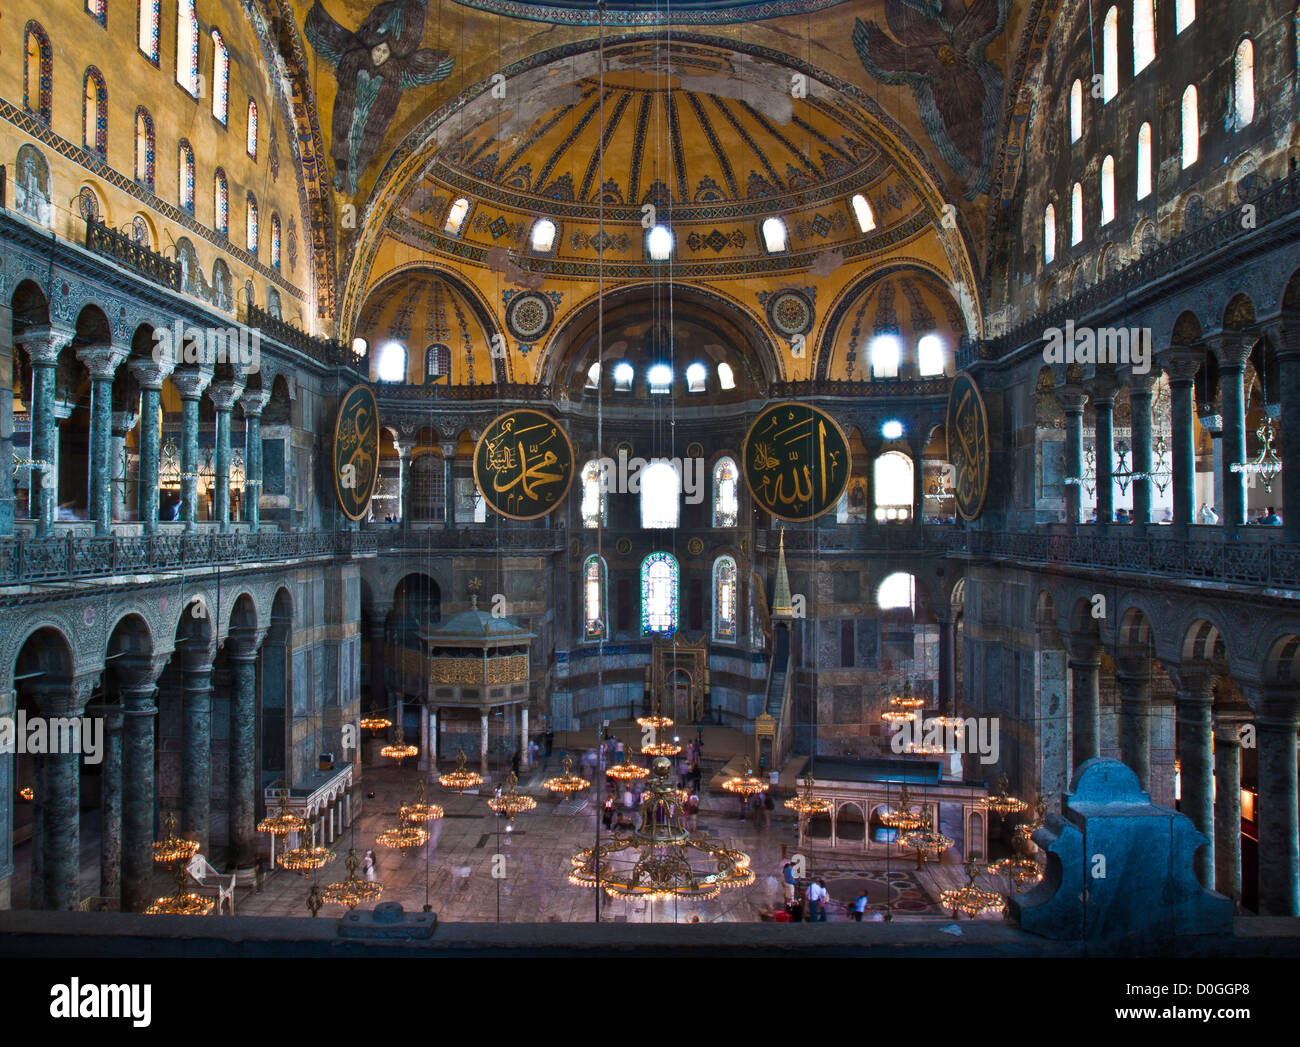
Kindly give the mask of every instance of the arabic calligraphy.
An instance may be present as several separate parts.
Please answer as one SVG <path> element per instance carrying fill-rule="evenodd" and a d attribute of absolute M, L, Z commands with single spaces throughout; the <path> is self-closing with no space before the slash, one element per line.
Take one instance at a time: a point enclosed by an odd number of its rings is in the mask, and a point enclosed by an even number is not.
<path fill-rule="evenodd" d="M 844 433 L 830 416 L 810 405 L 789 402 L 769 406 L 751 426 L 742 448 L 743 472 L 752 496 L 761 507 L 780 520 L 797 521 L 814 519 L 834 507 L 845 490 L 851 467 L 851 456 Z"/>
<path fill-rule="evenodd" d="M 566 433 L 555 420 L 537 411 L 522 409 L 499 415 L 485 430 L 476 448 L 474 460 L 474 477 L 478 489 L 490 508 L 502 516 L 522 520 L 535 519 L 550 512 L 564 500 L 572 481 L 574 472 L 574 454 Z"/>
<path fill-rule="evenodd" d="M 977 386 L 968 374 L 962 373 L 956 377 L 949 399 L 946 428 L 949 435 L 949 458 L 954 470 L 954 495 L 957 508 L 963 519 L 972 520 L 980 515 L 986 495 L 989 476 L 989 458 L 987 413 Z"/>
<path fill-rule="evenodd" d="M 335 489 L 341 509 L 350 519 L 357 520 L 367 513 L 378 477 L 379 453 L 379 433 L 377 405 L 373 392 L 369 387 L 358 385 L 349 390 L 341 400 L 336 421 L 333 448 Z"/>

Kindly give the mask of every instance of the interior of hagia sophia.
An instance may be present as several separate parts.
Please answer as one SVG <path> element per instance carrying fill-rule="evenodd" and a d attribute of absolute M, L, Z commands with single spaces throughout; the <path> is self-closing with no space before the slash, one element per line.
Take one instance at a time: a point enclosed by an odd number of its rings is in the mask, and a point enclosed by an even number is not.
<path fill-rule="evenodd" d="M 1256 920 L 1300 916 L 1297 750 L 1300 685 L 1300 11 L 1291 0 L 737 0 L 713 5 L 474 0 L 13 0 L 0 17 L 0 463 L 0 628 L 0 911 L 0 938 L 28 911 L 335 917 L 390 902 L 448 923 L 509 922 L 999 922 L 1039 942 L 1093 934 L 1066 911 L 1071 854 L 1109 801 L 1162 817 L 1107 822 L 1128 862 L 1177 851 L 1148 887 L 1117 887 L 1110 934 L 1224 933 L 1249 944 Z"/>

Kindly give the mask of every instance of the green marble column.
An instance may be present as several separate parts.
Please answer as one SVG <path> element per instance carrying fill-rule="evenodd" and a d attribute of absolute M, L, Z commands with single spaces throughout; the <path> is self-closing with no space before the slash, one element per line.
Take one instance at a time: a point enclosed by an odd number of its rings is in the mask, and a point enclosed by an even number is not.
<path fill-rule="evenodd" d="M 211 780 L 211 749 L 212 745 L 211 712 L 213 649 L 198 638 L 193 638 L 182 657 L 182 799 L 181 822 L 182 832 L 187 838 L 199 841 L 201 851 L 207 854 L 210 844 Z"/>
<path fill-rule="evenodd" d="M 165 657 L 156 659 L 122 658 L 115 663 L 114 669 L 121 683 L 120 695 L 123 711 L 122 754 L 121 905 L 122 911 L 141 912 L 154 900 L 152 846 L 155 829 L 155 724 L 158 710 L 155 702 L 156 680 L 165 663 Z"/>
<path fill-rule="evenodd" d="M 163 381 L 172 372 L 169 362 L 158 363 L 151 360 L 130 362 L 130 371 L 142 390 L 139 481 L 139 515 L 145 535 L 153 535 L 157 529 L 159 510 L 159 473 L 161 456 L 160 421 L 160 392 Z"/>
<path fill-rule="evenodd" d="M 233 406 L 243 389 L 244 379 L 240 378 L 213 383 L 208 393 L 215 410 L 214 513 L 220 532 L 228 532 L 230 527 L 230 493 L 229 478 L 231 454 L 231 413 Z"/>
<path fill-rule="evenodd" d="M 101 796 L 100 896 L 107 898 L 118 897 L 120 893 L 122 805 L 122 742 L 123 710 L 116 703 L 95 708 L 91 715 L 102 716 L 104 723 L 104 757 L 101 769 Z"/>
<path fill-rule="evenodd" d="M 262 412 L 269 399 L 269 391 L 245 392 L 240 399 L 246 421 L 244 515 L 251 533 L 258 533 L 260 522 L 260 500 L 262 481 L 262 445 L 260 426 Z"/>
<path fill-rule="evenodd" d="M 47 797 L 43 830 L 45 889 L 47 907 L 54 910 L 76 911 L 82 900 L 80 877 L 80 799 L 79 778 L 81 755 L 74 751 L 47 755 L 44 782 Z M 50 676 L 39 681 L 34 691 L 41 715 L 56 717 L 80 717 L 100 674 L 60 679 Z"/>
<path fill-rule="evenodd" d="M 213 377 L 211 370 L 195 369 L 173 372 L 172 381 L 182 400 L 181 489 L 181 518 L 184 522 L 186 531 L 192 531 L 196 527 L 199 472 L 199 400 Z"/>
<path fill-rule="evenodd" d="M 31 469 L 31 487 L 36 493 L 36 536 L 45 536 L 50 533 L 55 517 L 58 488 L 56 467 L 58 432 L 55 410 L 57 361 L 60 351 L 72 342 L 73 330 L 47 326 L 30 329 L 23 335 L 20 342 L 26 350 L 32 365 L 31 413 L 31 457 L 35 463 Z"/>
<path fill-rule="evenodd" d="M 111 471 L 110 483 L 111 487 L 111 516 L 114 521 L 127 519 L 126 491 L 126 437 L 135 427 L 139 419 L 138 413 L 134 408 L 129 411 L 113 412 L 112 416 L 110 453 Z"/>
<path fill-rule="evenodd" d="M 228 641 L 228 653 L 234 676 L 231 701 L 229 789 L 229 831 L 231 867 L 237 869 L 250 868 L 256 856 L 255 823 L 257 777 L 256 746 L 256 657 L 266 630 L 232 629 Z"/>
<path fill-rule="evenodd" d="M 115 371 L 129 353 L 129 349 L 104 344 L 86 346 L 76 351 L 76 357 L 89 369 L 91 380 L 90 468 L 90 518 L 94 525 L 96 535 L 103 536 L 111 533 L 111 492 L 112 464 L 111 459 L 112 385 Z"/>

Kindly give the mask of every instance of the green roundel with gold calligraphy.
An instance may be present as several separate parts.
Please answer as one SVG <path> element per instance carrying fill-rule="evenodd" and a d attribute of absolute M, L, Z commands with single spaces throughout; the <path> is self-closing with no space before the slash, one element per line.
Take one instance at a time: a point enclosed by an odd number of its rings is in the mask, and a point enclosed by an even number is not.
<path fill-rule="evenodd" d="M 954 380 L 948 403 L 945 432 L 948 446 L 948 458 L 954 470 L 953 483 L 956 508 L 964 520 L 973 521 L 982 511 L 988 488 L 990 467 L 988 421 L 986 409 L 978 387 L 969 374 L 960 371 Z"/>
<path fill-rule="evenodd" d="M 357 385 L 350 389 L 341 400 L 336 420 L 333 444 L 333 472 L 336 492 L 341 509 L 351 520 L 359 520 L 366 514 L 378 479 L 379 461 L 379 432 L 377 403 L 372 390 L 367 385 Z"/>
<path fill-rule="evenodd" d="M 501 414 L 488 425 L 476 446 L 473 464 L 476 486 L 490 508 L 500 515 L 517 520 L 532 520 L 546 515 L 563 502 L 574 477 L 574 452 L 567 435 L 556 420 L 536 410 L 518 409 Z"/>
<path fill-rule="evenodd" d="M 743 474 L 754 501 L 774 517 L 791 522 L 812 520 L 835 507 L 846 488 L 851 469 L 851 455 L 845 434 L 833 418 L 813 406 L 791 401 L 768 406 L 752 425 L 742 446 Z"/>

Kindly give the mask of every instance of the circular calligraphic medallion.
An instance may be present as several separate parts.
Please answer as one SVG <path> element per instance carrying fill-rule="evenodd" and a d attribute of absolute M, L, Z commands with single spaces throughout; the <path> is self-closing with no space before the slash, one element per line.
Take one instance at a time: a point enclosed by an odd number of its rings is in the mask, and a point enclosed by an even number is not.
<path fill-rule="evenodd" d="M 369 386 L 357 385 L 350 389 L 341 400 L 336 420 L 333 444 L 333 472 L 336 494 L 342 511 L 352 520 L 359 520 L 366 514 L 377 482 L 379 469 L 379 429 L 375 396 Z"/>
<path fill-rule="evenodd" d="M 987 493 L 990 464 L 987 413 L 979 389 L 968 373 L 960 372 L 954 380 L 947 407 L 946 430 L 949 460 L 954 469 L 953 482 L 956 506 L 961 516 L 968 521 L 976 519 L 981 513 Z"/>
<path fill-rule="evenodd" d="M 690 556 L 698 556 L 703 552 L 704 545 L 701 539 L 697 537 L 690 539 L 687 546 Z"/>
<path fill-rule="evenodd" d="M 525 341 L 530 341 L 540 336 L 551 326 L 553 312 L 550 301 L 542 295 L 533 293 L 516 294 L 511 300 L 506 311 L 507 324 L 512 334 Z"/>
<path fill-rule="evenodd" d="M 488 425 L 476 446 L 473 464 L 476 486 L 492 510 L 508 518 L 522 520 L 536 519 L 549 513 L 564 501 L 574 476 L 574 451 L 567 435 L 556 420 L 536 410 L 518 409 L 501 414 Z"/>
<path fill-rule="evenodd" d="M 756 503 L 773 516 L 791 522 L 812 520 L 834 508 L 845 490 L 851 470 L 851 455 L 845 434 L 835 420 L 821 410 L 810 405 L 790 401 L 771 405 L 762 412 L 750 428 L 742 446 L 742 471 L 747 485 Z"/>
<path fill-rule="evenodd" d="M 783 336 L 788 338 L 798 334 L 806 334 L 812 325 L 814 317 L 813 304 L 806 294 L 794 290 L 783 290 L 772 295 L 768 302 L 768 314 L 770 323 L 773 329 Z"/>

